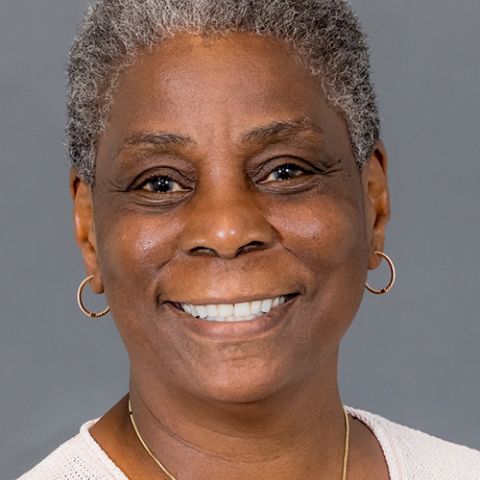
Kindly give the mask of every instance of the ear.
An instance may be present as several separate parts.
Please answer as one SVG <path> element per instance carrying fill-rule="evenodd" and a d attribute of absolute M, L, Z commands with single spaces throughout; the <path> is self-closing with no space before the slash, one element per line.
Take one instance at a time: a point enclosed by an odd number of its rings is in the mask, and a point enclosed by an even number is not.
<path fill-rule="evenodd" d="M 74 234 L 82 255 L 87 275 L 95 275 L 90 283 L 90 287 L 94 293 L 100 294 L 104 291 L 100 268 L 98 262 L 96 238 L 93 210 L 93 193 L 91 187 L 82 181 L 73 166 L 70 171 L 69 181 L 70 191 L 73 203 Z"/>
<path fill-rule="evenodd" d="M 379 266 L 381 259 L 374 251 L 384 251 L 385 235 L 386 226 L 390 217 L 390 204 L 387 177 L 387 154 L 383 142 L 377 141 L 373 151 L 367 163 L 362 171 L 362 182 L 365 202 L 367 237 L 369 245 L 369 255 L 368 268 L 372 270 Z"/>

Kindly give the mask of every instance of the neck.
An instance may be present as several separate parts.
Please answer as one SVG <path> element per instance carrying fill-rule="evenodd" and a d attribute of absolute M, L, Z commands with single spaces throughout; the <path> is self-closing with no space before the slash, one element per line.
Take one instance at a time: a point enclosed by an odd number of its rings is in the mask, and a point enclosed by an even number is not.
<path fill-rule="evenodd" d="M 286 386 L 280 391 L 260 401 L 245 403 L 212 402 L 179 393 L 173 388 L 165 389 L 163 385 L 150 379 L 138 378 L 132 373 L 130 395 L 134 417 L 141 435 L 153 453 L 177 479 L 189 478 L 202 479 L 272 479 L 279 480 L 295 478 L 311 479 L 326 478 L 341 478 L 345 430 L 343 410 L 338 391 L 336 356 L 328 367 L 317 371 L 315 377 L 299 384 Z M 152 472 L 159 467 L 152 463 Z"/>

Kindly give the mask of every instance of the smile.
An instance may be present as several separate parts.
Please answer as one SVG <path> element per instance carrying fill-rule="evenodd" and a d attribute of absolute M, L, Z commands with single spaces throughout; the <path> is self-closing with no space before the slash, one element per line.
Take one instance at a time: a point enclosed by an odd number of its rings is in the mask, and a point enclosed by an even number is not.
<path fill-rule="evenodd" d="M 175 307 L 192 316 L 198 319 L 213 322 L 241 322 L 252 321 L 263 315 L 267 314 L 273 309 L 284 304 L 297 294 L 290 294 L 254 301 L 229 304 L 211 304 L 197 305 L 185 303 L 174 303 Z"/>

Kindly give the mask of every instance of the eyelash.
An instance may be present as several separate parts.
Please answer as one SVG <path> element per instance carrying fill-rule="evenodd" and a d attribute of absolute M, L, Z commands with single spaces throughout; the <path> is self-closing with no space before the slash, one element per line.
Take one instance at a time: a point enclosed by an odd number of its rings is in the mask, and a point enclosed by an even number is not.
<path fill-rule="evenodd" d="M 314 172 L 293 162 L 289 162 L 287 163 L 283 163 L 278 165 L 269 172 L 266 178 L 259 183 L 263 183 L 262 184 L 287 182 L 293 180 L 298 177 L 305 175 L 311 175 L 316 172 Z M 296 172 L 300 172 L 300 174 L 296 174 L 289 178 L 273 180 L 274 181 L 268 181 L 268 179 L 272 174 L 277 173 L 283 169 L 285 173 L 289 171 L 295 170 Z"/>
<path fill-rule="evenodd" d="M 168 195 L 187 192 L 191 190 L 184 186 L 170 175 L 166 174 L 156 174 L 148 177 L 129 190 L 144 191 L 154 194 Z M 315 174 L 316 172 L 312 169 L 301 166 L 294 162 L 291 161 L 279 164 L 273 168 L 269 168 L 266 175 L 263 175 L 263 179 L 259 183 L 265 185 L 275 183 L 284 183 L 292 181 L 296 178 Z M 168 182 L 171 186 L 172 182 L 178 186 L 173 191 L 163 192 L 155 191 L 154 187 L 150 189 L 144 187 L 150 184 L 159 181 Z M 295 171 L 295 174 L 289 178 L 269 180 L 267 178 L 283 169 L 285 173 Z M 261 171 L 255 176 L 259 176 L 264 173 Z M 261 170 L 266 170 L 265 166 Z"/>
<path fill-rule="evenodd" d="M 133 189 L 138 190 L 143 190 L 148 191 L 152 193 L 156 193 L 169 194 L 188 191 L 188 189 L 183 188 L 180 183 L 175 180 L 171 177 L 167 175 L 154 175 L 142 181 L 138 186 Z M 169 192 L 157 192 L 153 189 L 144 188 L 149 184 L 159 180 L 165 180 L 169 183 L 175 183 L 181 187 Z"/>

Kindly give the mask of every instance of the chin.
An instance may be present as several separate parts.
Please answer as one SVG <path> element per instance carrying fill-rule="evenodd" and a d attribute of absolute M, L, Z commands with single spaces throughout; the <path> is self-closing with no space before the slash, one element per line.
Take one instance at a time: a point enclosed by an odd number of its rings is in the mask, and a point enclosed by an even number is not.
<path fill-rule="evenodd" d="M 196 388 L 194 393 L 208 401 L 218 402 L 223 404 L 240 405 L 256 403 L 262 403 L 273 398 L 285 387 L 288 382 L 287 376 L 289 376 L 287 369 L 272 368 L 272 363 L 256 358 L 254 366 L 246 364 L 229 368 L 222 366 L 224 368 L 213 368 L 206 372 L 198 373 L 195 384 Z M 279 370 L 285 370 L 283 376 Z"/>

